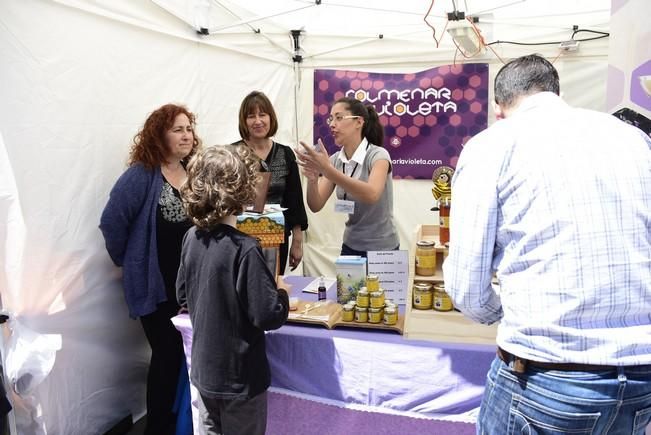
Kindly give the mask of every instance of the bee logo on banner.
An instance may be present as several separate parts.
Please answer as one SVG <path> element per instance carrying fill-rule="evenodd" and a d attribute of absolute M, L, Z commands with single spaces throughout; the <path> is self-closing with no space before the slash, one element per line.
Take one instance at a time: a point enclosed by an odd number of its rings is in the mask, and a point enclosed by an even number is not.
<path fill-rule="evenodd" d="M 356 98 L 366 104 L 373 104 L 385 129 L 385 141 L 383 145 L 391 154 L 394 178 L 430 179 L 433 171 L 440 166 L 456 167 L 456 163 L 463 146 L 471 137 L 487 127 L 488 97 L 488 64 L 479 63 L 437 67 L 417 73 L 401 74 L 374 73 L 338 70 L 316 70 L 314 80 L 314 144 L 320 137 L 331 155 L 337 149 L 326 122 L 331 105 L 338 99 L 344 97 Z"/>

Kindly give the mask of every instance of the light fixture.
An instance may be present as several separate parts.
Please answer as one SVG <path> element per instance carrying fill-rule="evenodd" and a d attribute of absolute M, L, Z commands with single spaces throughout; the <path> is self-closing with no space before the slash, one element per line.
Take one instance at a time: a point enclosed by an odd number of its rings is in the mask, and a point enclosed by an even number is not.
<path fill-rule="evenodd" d="M 453 39 L 456 46 L 462 53 L 465 57 L 471 57 L 480 53 L 483 47 L 483 45 L 477 30 L 475 29 L 467 19 L 463 18 L 455 21 L 449 21 L 447 31 Z"/>

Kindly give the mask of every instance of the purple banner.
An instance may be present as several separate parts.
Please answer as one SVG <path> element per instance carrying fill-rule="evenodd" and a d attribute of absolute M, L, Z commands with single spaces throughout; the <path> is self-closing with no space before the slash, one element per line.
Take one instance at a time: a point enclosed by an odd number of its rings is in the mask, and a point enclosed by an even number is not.
<path fill-rule="evenodd" d="M 333 102 L 342 97 L 356 98 L 366 104 L 373 104 L 380 116 L 380 120 L 385 129 L 385 147 L 391 154 L 394 178 L 421 179 L 431 179 L 433 171 L 440 166 L 450 166 L 454 168 L 462 148 L 469 138 L 487 127 L 488 95 L 488 64 L 465 64 L 451 66 L 443 66 L 412 74 L 391 74 L 336 70 L 316 70 L 314 80 L 314 141 L 321 138 L 330 154 L 338 150 L 330 133 L 326 120 Z"/>

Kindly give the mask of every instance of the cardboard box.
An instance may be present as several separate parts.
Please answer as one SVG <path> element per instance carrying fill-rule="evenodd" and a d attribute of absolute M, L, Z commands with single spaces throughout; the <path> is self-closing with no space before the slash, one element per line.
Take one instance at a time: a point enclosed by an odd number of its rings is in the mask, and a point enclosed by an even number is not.
<path fill-rule="evenodd" d="M 337 285 L 337 303 L 344 304 L 351 300 L 355 300 L 360 287 L 365 286 L 367 266 L 367 262 L 366 258 L 357 256 L 340 256 L 335 262 Z"/>

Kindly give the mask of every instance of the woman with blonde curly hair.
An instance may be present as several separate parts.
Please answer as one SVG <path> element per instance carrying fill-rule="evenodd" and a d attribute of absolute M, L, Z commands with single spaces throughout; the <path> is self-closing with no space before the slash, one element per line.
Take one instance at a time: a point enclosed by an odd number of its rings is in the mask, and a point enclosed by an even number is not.
<path fill-rule="evenodd" d="M 179 307 L 176 301 L 175 286 L 183 235 L 192 224 L 184 212 L 178 190 L 186 176 L 185 166 L 200 146 L 200 140 L 195 134 L 195 115 L 182 105 L 167 104 L 152 112 L 134 138 L 128 161 L 129 167 L 116 182 L 101 217 L 100 228 L 104 237 L 107 250 L 115 265 L 123 268 L 123 285 L 130 316 L 140 319 L 147 339 L 151 347 L 151 357 L 147 380 L 147 421 L 146 434 L 164 435 L 175 433 L 175 417 L 172 411 L 184 354 L 180 335 L 169 319 L 178 313 Z"/>
<path fill-rule="evenodd" d="M 289 306 L 287 292 L 277 287 L 273 276 L 266 265 L 262 250 L 257 240 L 236 229 L 236 216 L 254 199 L 259 163 L 246 146 L 228 145 L 207 148 L 195 156 L 188 165 L 188 179 L 181 189 L 185 210 L 195 224 L 184 237 L 177 283 L 177 297 L 180 304 L 187 307 L 193 327 L 191 381 L 200 393 L 199 414 L 206 434 L 264 434 L 266 426 L 267 398 L 266 391 L 270 384 L 270 371 L 265 349 L 265 331 L 281 327 L 287 319 Z"/>

